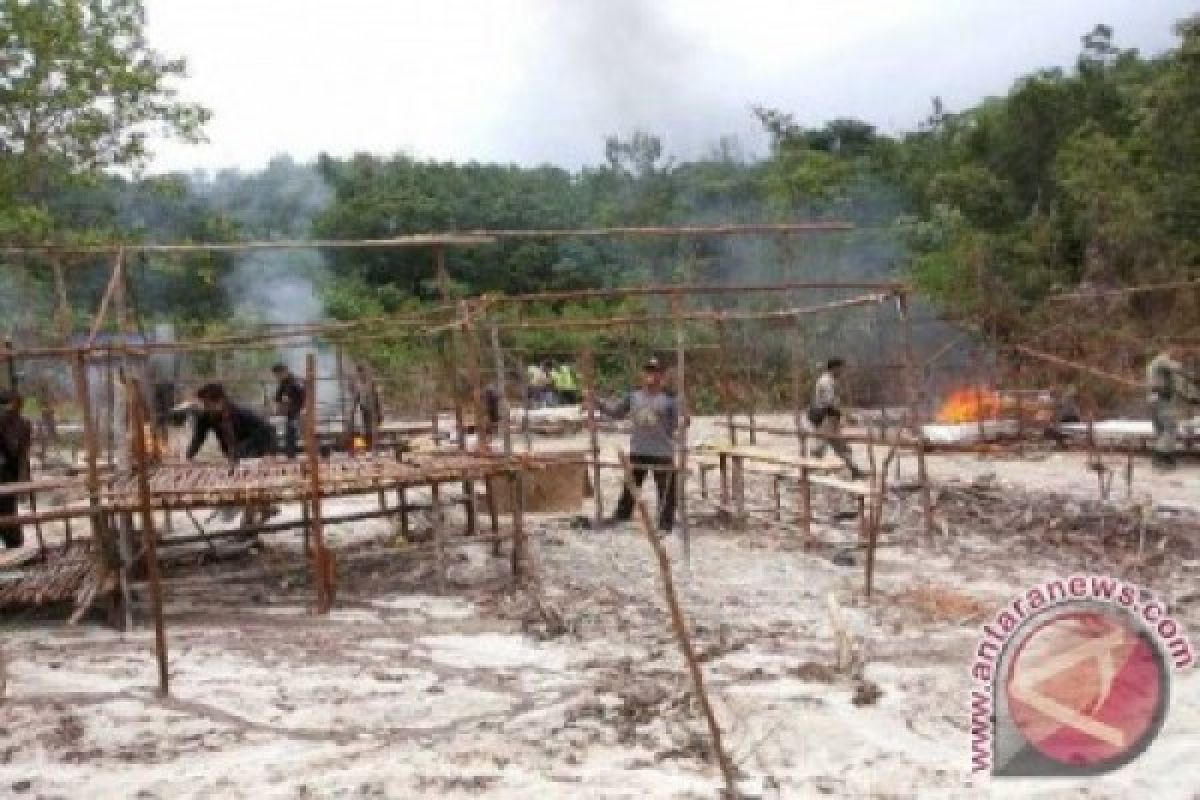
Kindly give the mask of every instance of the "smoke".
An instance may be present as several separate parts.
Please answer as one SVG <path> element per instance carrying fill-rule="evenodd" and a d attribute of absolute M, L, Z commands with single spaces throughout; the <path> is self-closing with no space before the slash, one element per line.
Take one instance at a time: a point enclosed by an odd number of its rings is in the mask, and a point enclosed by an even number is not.
<path fill-rule="evenodd" d="M 246 175 L 234 170 L 221 171 L 210 181 L 203 175 L 195 177 L 196 190 L 205 195 L 213 207 L 230 216 L 238 225 L 244 238 L 264 240 L 301 240 L 311 238 L 314 219 L 332 203 L 333 193 L 312 165 L 298 165 L 287 155 L 274 158 L 262 172 Z M 321 253 L 313 249 L 250 250 L 239 254 L 222 284 L 238 325 L 264 325 L 275 328 L 321 323 L 326 317 L 320 289 L 330 280 L 327 265 Z M 281 346 L 271 358 L 287 364 L 297 375 L 304 375 L 309 343 L 300 341 L 294 346 Z M 334 376 L 337 359 L 328 348 L 316 348 L 318 379 Z M 316 400 L 328 409 L 336 404 L 338 395 L 336 381 L 318 380 Z M 262 361 L 251 356 L 248 361 Z M 257 362 L 256 368 L 268 366 Z"/>
<path fill-rule="evenodd" d="M 555 153 L 555 161 L 578 165 L 596 163 L 598 152 L 583 144 L 580 130 L 628 135 L 638 130 L 667 133 L 674 150 L 692 155 L 705 152 L 722 133 L 745 129 L 748 112 L 745 99 L 728 91 L 729 76 L 740 73 L 742 66 L 731 54 L 713 47 L 701 24 L 693 24 L 685 13 L 645 0 L 588 0 L 536 6 L 542 17 L 537 28 L 544 33 L 512 94 L 516 113 L 501 123 L 492 137 L 521 162 L 542 163 Z M 539 125 L 528 126 L 529 119 L 540 120 Z"/>

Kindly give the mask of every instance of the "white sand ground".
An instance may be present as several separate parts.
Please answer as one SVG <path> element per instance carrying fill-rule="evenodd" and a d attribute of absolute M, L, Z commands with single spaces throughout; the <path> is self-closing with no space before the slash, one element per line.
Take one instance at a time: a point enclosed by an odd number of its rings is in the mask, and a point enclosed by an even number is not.
<path fill-rule="evenodd" d="M 56 620 L 9 619 L 0 643 L 10 663 L 7 697 L 0 705 L 0 798 L 323 798 L 327 797 L 716 798 L 719 774 L 703 760 L 703 725 L 684 697 L 688 686 L 662 603 L 649 547 L 633 526 L 602 532 L 574 530 L 564 517 L 534 518 L 548 599 L 565 614 L 571 632 L 546 638 L 526 599 L 505 592 L 506 562 L 476 545 L 451 567 L 449 592 L 435 597 L 428 564 L 397 548 L 394 558 L 344 563 L 336 611 L 322 619 L 306 612 L 312 595 L 301 573 L 257 579 L 258 567 L 299 561 L 293 537 L 277 538 L 256 558 L 174 575 L 184 581 L 167 593 L 172 697 L 156 698 L 152 639 L 144 627 L 125 635 L 92 624 L 69 630 Z M 745 774 L 744 788 L 764 798 L 849 797 L 910 798 L 1200 798 L 1200 681 L 1193 672 L 1176 678 L 1166 728 L 1144 757 L 1114 774 L 1086 781 L 971 782 L 967 725 L 968 658 L 977 640 L 976 623 L 929 618 L 895 601 L 896 594 L 917 586 L 949 587 L 994 607 L 1036 581 L 1095 565 L 1073 554 L 1029 556 L 965 528 L 928 545 L 909 535 L 880 550 L 877 597 L 870 604 L 861 596 L 862 569 L 835 566 L 828 547 L 805 552 L 786 529 L 759 523 L 737 533 L 718 528 L 693 489 L 694 524 L 690 568 L 683 564 L 680 536 L 667 540 L 730 751 Z M 1016 461 L 942 455 L 932 460 L 933 476 L 941 479 L 994 473 L 1000 481 L 1094 497 L 1097 483 L 1078 455 Z M 797 666 L 833 663 L 834 643 L 824 598 L 835 593 L 866 657 L 865 675 L 884 691 L 875 705 L 854 706 L 849 680 L 815 681 Z M 1173 506 L 1200 507 L 1200 467 L 1160 477 L 1139 463 L 1133 495 Z M 1172 602 L 1177 617 L 1200 634 L 1200 614 L 1193 599 L 1198 564 L 1180 561 L 1157 589 Z M 386 522 L 337 527 L 328 533 L 336 548 L 391 541 Z M 824 542 L 850 542 L 854 523 L 823 522 L 819 533 Z M 370 499 L 339 501 L 331 511 L 371 506 Z M 609 474 L 603 492 L 611 508 L 617 477 Z M 695 436 L 715 435 L 711 421 L 698 420 Z M 556 448 L 579 446 L 578 438 L 543 442 Z M 198 574 L 219 579 L 201 587 Z"/>

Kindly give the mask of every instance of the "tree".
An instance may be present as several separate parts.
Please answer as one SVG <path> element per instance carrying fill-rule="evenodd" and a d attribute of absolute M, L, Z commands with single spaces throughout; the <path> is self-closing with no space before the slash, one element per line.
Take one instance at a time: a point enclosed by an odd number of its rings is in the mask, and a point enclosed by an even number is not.
<path fill-rule="evenodd" d="M 150 47 L 144 36 L 145 13 L 141 0 L 0 0 L 0 140 L 5 146 L 2 161 L 7 180 L 0 186 L 21 201 L 42 202 L 54 177 L 86 174 L 110 167 L 142 167 L 148 156 L 147 140 L 151 132 L 196 141 L 210 113 L 200 105 L 179 101 L 171 80 L 185 74 L 185 60 L 167 58 Z"/>

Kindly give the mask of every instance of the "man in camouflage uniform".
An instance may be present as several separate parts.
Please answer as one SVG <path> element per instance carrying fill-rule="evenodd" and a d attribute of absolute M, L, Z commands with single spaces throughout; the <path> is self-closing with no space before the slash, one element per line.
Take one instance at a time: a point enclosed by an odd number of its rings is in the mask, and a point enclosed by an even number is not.
<path fill-rule="evenodd" d="M 1175 455 L 1182 402 L 1200 403 L 1200 392 L 1186 374 L 1180 361 L 1181 354 L 1178 347 L 1169 346 L 1150 361 L 1146 369 L 1148 403 L 1155 436 L 1153 451 L 1153 465 L 1161 469 L 1172 469 L 1176 463 Z"/>
<path fill-rule="evenodd" d="M 849 470 L 853 479 L 858 480 L 867 475 L 854 462 L 849 445 L 842 439 L 821 437 L 822 432 L 835 435 L 840 434 L 842 413 L 840 392 L 841 378 L 845 363 L 843 359 L 834 357 L 828 360 L 826 367 L 815 384 L 812 403 L 802 418 L 804 429 L 820 439 L 810 452 L 816 458 L 823 457 L 826 447 L 831 448 Z"/>

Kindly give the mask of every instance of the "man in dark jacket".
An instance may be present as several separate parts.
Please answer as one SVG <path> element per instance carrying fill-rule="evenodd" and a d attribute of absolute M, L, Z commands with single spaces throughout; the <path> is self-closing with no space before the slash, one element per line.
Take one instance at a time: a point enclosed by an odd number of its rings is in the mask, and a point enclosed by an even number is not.
<path fill-rule="evenodd" d="M 195 417 L 192 438 L 186 453 L 186 458 L 191 461 L 202 447 L 210 432 L 215 432 L 222 452 L 233 464 L 243 458 L 258 458 L 273 454 L 275 450 L 275 428 L 259 414 L 229 401 L 222 384 L 210 383 L 197 390 L 197 397 L 202 407 Z"/>
<path fill-rule="evenodd" d="M 285 416 L 284 450 L 289 459 L 296 457 L 300 415 L 305 408 L 306 390 L 304 383 L 292 373 L 285 364 L 279 363 L 272 368 L 272 372 L 278 382 L 275 401 L 278 412 Z"/>
<path fill-rule="evenodd" d="M 29 480 L 29 454 L 32 437 L 32 425 L 21 413 L 22 399 L 16 391 L 0 390 L 0 485 L 25 481 Z M 0 539 L 8 550 L 19 548 L 24 543 L 21 525 L 0 524 Z M 17 494 L 0 495 L 0 518 L 17 514 Z"/>

